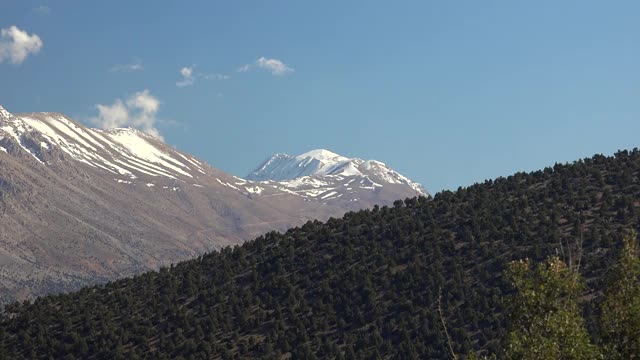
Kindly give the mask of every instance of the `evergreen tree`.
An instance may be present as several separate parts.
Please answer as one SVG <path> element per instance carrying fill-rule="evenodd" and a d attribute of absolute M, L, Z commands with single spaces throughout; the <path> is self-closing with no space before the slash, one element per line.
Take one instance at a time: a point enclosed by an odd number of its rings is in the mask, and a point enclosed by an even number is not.
<path fill-rule="evenodd" d="M 446 358 L 454 353 L 498 354 L 502 344 L 511 345 L 511 358 L 593 358 L 599 355 L 589 341 L 585 326 L 596 336 L 597 311 L 603 301 L 612 311 L 603 318 L 628 321 L 609 328 L 627 331 L 600 336 L 610 343 L 621 338 L 626 345 L 639 337 L 632 331 L 637 293 L 605 288 L 604 276 L 614 260 L 614 240 L 624 227 L 640 228 L 640 213 L 636 199 L 640 199 L 640 151 L 635 150 L 610 157 L 598 156 L 571 164 L 561 164 L 529 174 L 519 173 L 472 186 L 436 194 L 433 199 L 416 198 L 395 204 L 346 214 L 344 218 L 310 222 L 285 233 L 270 232 L 238 247 L 228 247 L 164 269 L 68 293 L 7 305 L 0 315 L 0 359 L 40 358 L 153 359 L 217 359 L 303 357 L 359 359 L 386 358 Z M 566 243 L 577 236 L 584 239 L 582 272 L 593 289 L 584 297 L 579 276 L 563 264 L 521 268 L 519 289 L 511 299 L 511 320 L 503 299 L 510 291 L 503 272 L 513 259 L 530 258 L 535 264 L 555 253 L 559 243 Z M 632 266 L 620 266 L 616 282 L 630 287 L 638 281 Z M 636 350 L 620 348 L 618 357 L 631 357 Z M 442 288 L 442 314 L 433 309 Z M 442 329 L 442 319 L 449 327 L 450 342 Z M 584 309 L 585 321 L 581 320 L 577 300 Z M 603 291 L 609 299 L 626 294 L 623 299 L 604 301 Z M 538 355 L 528 351 L 537 346 Z M 607 357 L 615 353 L 607 348 Z"/>

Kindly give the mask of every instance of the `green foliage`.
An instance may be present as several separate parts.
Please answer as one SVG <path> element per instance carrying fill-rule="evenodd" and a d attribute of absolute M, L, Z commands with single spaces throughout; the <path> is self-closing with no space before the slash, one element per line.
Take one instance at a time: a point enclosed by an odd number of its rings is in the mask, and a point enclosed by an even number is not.
<path fill-rule="evenodd" d="M 532 268 L 528 260 L 512 262 L 508 268 L 507 277 L 516 291 L 510 300 L 511 312 L 511 321 L 505 357 L 509 359 L 540 359 L 544 360 L 565 359 L 596 359 L 602 357 L 597 347 L 592 344 L 578 305 L 578 299 L 584 288 L 580 274 L 556 257 L 552 258 Z"/>
<path fill-rule="evenodd" d="M 474 352 L 470 352 L 467 357 L 468 360 L 496 360 L 497 358 L 495 354 L 489 355 L 491 356 L 483 355 L 478 355 L 478 354 Z"/>
<path fill-rule="evenodd" d="M 615 248 L 623 228 L 639 228 L 640 218 L 636 200 L 640 198 L 640 151 L 620 151 L 613 157 L 598 156 L 573 163 L 492 180 L 453 192 L 438 192 L 433 199 L 415 198 L 386 207 L 347 213 L 342 219 L 330 219 L 324 223 L 312 221 L 283 233 L 272 232 L 237 247 L 224 249 L 166 268 L 72 293 L 39 298 L 32 302 L 9 304 L 0 318 L 0 359 L 43 358 L 77 358 L 112 359 L 149 358 L 153 359 L 320 358 L 370 359 L 381 358 L 447 358 L 451 354 L 438 312 L 438 289 L 442 288 L 441 311 L 450 335 L 454 354 L 497 353 L 506 337 L 509 319 L 502 298 L 512 290 L 502 273 L 511 261 L 528 257 L 533 262 L 543 261 L 570 239 L 584 238 L 583 274 L 593 291 L 582 296 L 587 329 L 595 329 L 593 304 L 604 285 L 604 275 L 616 258 Z"/>
<path fill-rule="evenodd" d="M 640 251 L 636 233 L 632 231 L 629 235 L 625 236 L 619 262 L 612 270 L 608 286 L 605 291 L 605 300 L 601 308 L 600 322 L 602 337 L 606 347 L 609 358 L 630 359 L 640 357 Z"/>

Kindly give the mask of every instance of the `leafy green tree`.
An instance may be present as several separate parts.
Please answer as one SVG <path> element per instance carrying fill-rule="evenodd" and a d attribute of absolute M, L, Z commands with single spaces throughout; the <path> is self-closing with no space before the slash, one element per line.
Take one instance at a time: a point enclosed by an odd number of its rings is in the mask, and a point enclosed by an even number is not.
<path fill-rule="evenodd" d="M 600 326 L 608 357 L 612 358 L 627 359 L 638 358 L 640 354 L 640 250 L 637 239 L 637 234 L 633 231 L 623 239 L 623 246 L 618 264 L 612 269 L 608 287 L 604 290 L 605 298 L 600 317 Z"/>
<path fill-rule="evenodd" d="M 505 353 L 505 358 L 512 359 L 592 359 L 603 358 L 598 349 L 591 341 L 585 326 L 577 300 L 583 289 L 582 280 L 578 272 L 557 257 L 553 257 L 533 268 L 528 259 L 510 263 L 506 276 L 517 292 L 510 298 L 511 322 Z"/>

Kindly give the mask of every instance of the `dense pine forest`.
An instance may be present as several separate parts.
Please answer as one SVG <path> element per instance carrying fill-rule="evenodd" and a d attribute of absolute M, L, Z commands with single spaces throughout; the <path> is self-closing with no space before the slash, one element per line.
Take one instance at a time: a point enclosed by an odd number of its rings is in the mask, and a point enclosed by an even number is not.
<path fill-rule="evenodd" d="M 6 307 L 0 323 L 0 358 L 189 359 L 281 358 L 304 359 L 329 358 L 360 359 L 397 358 L 448 358 L 451 352 L 442 324 L 446 324 L 454 353 L 500 354 L 508 327 L 504 298 L 513 291 L 504 275 L 510 261 L 525 258 L 541 261 L 552 255 L 579 254 L 582 249 L 580 270 L 587 282 L 579 304 L 591 334 L 607 271 L 615 262 L 626 229 L 637 229 L 640 222 L 640 150 L 621 151 L 610 157 L 599 155 L 570 164 L 560 164 L 530 173 L 522 173 L 436 194 L 432 199 L 416 198 L 396 202 L 393 206 L 348 213 L 341 219 L 331 219 L 325 223 L 311 222 L 283 234 L 271 232 L 239 247 L 225 249 L 171 267 L 71 293 L 39 298 L 32 302 L 16 303 Z"/>

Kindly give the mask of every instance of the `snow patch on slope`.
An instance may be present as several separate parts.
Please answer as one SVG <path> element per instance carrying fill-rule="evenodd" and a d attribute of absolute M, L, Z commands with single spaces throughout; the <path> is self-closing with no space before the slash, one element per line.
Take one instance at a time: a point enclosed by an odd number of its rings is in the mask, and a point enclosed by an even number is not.
<path fill-rule="evenodd" d="M 0 137 L 12 138 L 28 153 L 44 164 L 43 151 L 52 154 L 57 150 L 68 156 L 58 157 L 62 161 L 71 159 L 99 170 L 127 176 L 132 180 L 142 176 L 163 177 L 176 180 L 181 180 L 207 174 L 202 163 L 190 156 L 186 156 L 155 139 L 135 129 L 120 129 L 102 130 L 88 128 L 78 124 L 61 114 L 55 113 L 32 113 L 13 115 L 0 106 Z"/>
<path fill-rule="evenodd" d="M 109 137 L 113 140 L 124 146 L 129 152 L 137 157 L 152 163 L 156 163 L 188 177 L 194 177 L 182 168 L 189 168 L 179 161 L 171 157 L 149 143 L 138 131 L 131 129 L 114 129 L 106 132 Z"/>

